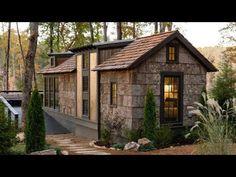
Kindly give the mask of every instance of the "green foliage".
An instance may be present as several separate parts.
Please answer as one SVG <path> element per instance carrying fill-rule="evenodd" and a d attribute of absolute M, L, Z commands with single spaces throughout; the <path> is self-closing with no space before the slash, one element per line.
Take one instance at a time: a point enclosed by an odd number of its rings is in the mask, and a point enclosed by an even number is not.
<path fill-rule="evenodd" d="M 153 142 L 151 142 L 149 143 L 144 145 L 140 145 L 139 150 L 140 151 L 144 152 L 154 150 L 157 148 L 155 147 Z"/>
<path fill-rule="evenodd" d="M 154 141 L 156 138 L 157 125 L 156 112 L 156 106 L 153 91 L 152 89 L 148 88 L 145 99 L 144 114 L 143 131 L 143 136 L 147 138 L 152 141 Z"/>
<path fill-rule="evenodd" d="M 235 98 L 236 96 L 236 91 L 235 87 L 236 83 L 236 72 L 233 68 L 231 62 L 226 58 L 224 58 L 220 64 L 220 72 L 217 76 L 213 87 L 211 91 L 211 97 L 218 101 L 219 104 L 225 111 L 226 107 L 225 102 L 228 101 L 229 103 L 229 107 L 232 108 L 233 108 L 233 98 Z M 230 117 L 231 119 L 235 117 L 236 116 L 232 114 Z"/>
<path fill-rule="evenodd" d="M 136 129 L 126 130 L 125 135 L 126 133 L 126 139 L 127 137 L 128 141 L 132 141 L 137 142 L 138 140 L 138 139 L 142 138 L 143 130 L 140 128 Z"/>
<path fill-rule="evenodd" d="M 110 144 L 111 140 L 111 132 L 105 128 L 101 130 L 101 137 L 102 141 L 106 144 Z"/>
<path fill-rule="evenodd" d="M 197 129 L 193 130 L 190 135 L 186 137 L 186 133 L 187 135 L 190 131 L 190 128 L 186 127 L 185 128 L 181 128 L 175 129 L 173 131 L 173 137 L 172 144 L 175 145 L 179 145 L 192 144 L 197 142 L 199 137 L 198 134 Z"/>
<path fill-rule="evenodd" d="M 23 143 L 18 143 L 10 149 L 10 153 L 8 154 L 13 155 L 26 155 L 25 148 L 25 144 Z"/>
<path fill-rule="evenodd" d="M 173 132 L 169 126 L 165 125 L 162 126 L 157 130 L 155 143 L 157 144 L 157 147 L 161 148 L 166 147 L 172 144 L 173 138 Z"/>
<path fill-rule="evenodd" d="M 123 150 L 125 146 L 126 145 L 122 143 L 118 143 L 111 146 L 116 149 L 120 149 Z"/>
<path fill-rule="evenodd" d="M 34 90 L 32 94 L 28 108 L 27 117 L 27 121 L 25 133 L 26 137 L 26 152 L 28 153 L 36 151 L 44 150 L 46 141 L 45 140 L 45 129 L 44 114 L 43 114 L 41 98 L 39 92 L 36 90 Z"/>
<path fill-rule="evenodd" d="M 9 153 L 11 147 L 15 145 L 17 141 L 16 136 L 16 130 L 15 125 L 13 121 L 11 121 L 11 119 L 6 117 L 5 112 L 5 107 L 3 103 L 1 101 L 0 103 L 0 154 L 5 154 Z"/>
<path fill-rule="evenodd" d="M 226 110 L 222 109 L 218 103 L 218 102 L 212 99 L 210 99 L 206 101 L 205 106 L 200 103 L 196 103 L 198 107 L 198 109 L 193 111 L 193 113 L 197 115 L 199 119 L 196 123 L 192 128 L 192 132 L 196 127 L 198 130 L 199 137 L 201 144 L 198 146 L 200 147 L 198 151 L 199 154 L 219 154 L 217 155 L 224 154 L 232 154 L 233 140 L 232 141 L 233 135 L 233 127 L 229 121 L 229 117 L 231 109 L 229 108 L 229 104 L 230 103 L 226 102 Z M 206 110 L 204 112 L 200 111 L 202 110 Z"/>

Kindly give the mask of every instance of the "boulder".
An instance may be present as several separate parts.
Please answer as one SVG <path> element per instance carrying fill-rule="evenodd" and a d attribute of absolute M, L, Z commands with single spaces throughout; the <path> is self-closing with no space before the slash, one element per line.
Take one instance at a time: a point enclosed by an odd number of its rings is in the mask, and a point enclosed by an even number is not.
<path fill-rule="evenodd" d="M 64 150 L 60 152 L 62 153 L 60 154 L 65 155 L 69 155 L 68 151 Z"/>
<path fill-rule="evenodd" d="M 57 155 L 57 153 L 55 149 L 47 149 L 49 150 L 38 151 L 30 153 L 30 155 Z"/>
<path fill-rule="evenodd" d="M 89 142 L 89 146 L 94 147 L 94 146 L 96 142 L 94 139 L 93 141 Z"/>
<path fill-rule="evenodd" d="M 25 132 L 21 132 L 17 134 L 16 137 L 20 142 L 23 142 L 25 138 L 24 133 Z"/>
<path fill-rule="evenodd" d="M 143 145 L 145 145 L 151 143 L 151 141 L 149 139 L 145 138 L 140 138 L 142 139 L 138 139 L 138 144 Z"/>
<path fill-rule="evenodd" d="M 124 150 L 129 150 L 138 151 L 140 145 L 138 143 L 134 142 L 130 142 L 125 145 Z"/>

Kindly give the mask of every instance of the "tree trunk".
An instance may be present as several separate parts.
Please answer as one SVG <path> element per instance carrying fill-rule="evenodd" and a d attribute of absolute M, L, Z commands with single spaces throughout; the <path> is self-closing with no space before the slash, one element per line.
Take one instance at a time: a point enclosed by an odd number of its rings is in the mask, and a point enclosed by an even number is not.
<path fill-rule="evenodd" d="M 6 58 L 6 89 L 8 92 L 9 88 L 9 58 L 10 54 L 9 56 L 10 52 L 10 45 L 11 31 L 11 22 L 9 22 L 8 31 L 8 41 L 7 45 Z"/>
<path fill-rule="evenodd" d="M 165 32 L 165 22 L 161 22 L 159 23 L 160 27 L 160 32 Z"/>
<path fill-rule="evenodd" d="M 94 33 L 93 29 L 92 22 L 89 22 L 89 26 L 91 39 L 91 44 L 94 43 Z"/>
<path fill-rule="evenodd" d="M 28 108 L 28 104 L 30 99 L 30 96 L 32 88 L 32 82 L 34 70 L 34 61 L 37 47 L 38 29 L 38 22 L 30 22 L 30 33 L 28 49 L 25 61 L 26 65 L 24 76 L 23 96 L 22 103 L 22 127 L 25 128 L 26 124 L 26 117 Z"/>
<path fill-rule="evenodd" d="M 58 22 L 57 27 L 57 51 L 60 52 L 60 22 Z"/>
<path fill-rule="evenodd" d="M 168 31 L 172 31 L 173 22 L 167 22 L 167 29 Z"/>
<path fill-rule="evenodd" d="M 54 52 L 53 51 L 53 33 L 54 23 L 52 22 L 50 22 L 50 53 Z"/>
<path fill-rule="evenodd" d="M 122 40 L 122 27 L 121 22 L 117 22 L 117 40 Z"/>
<path fill-rule="evenodd" d="M 136 38 L 136 24 L 137 23 L 133 22 L 133 26 L 132 30 L 133 38 Z"/>
<path fill-rule="evenodd" d="M 107 26 L 106 22 L 103 22 L 103 27 L 104 37 L 104 41 L 107 41 Z"/>
<path fill-rule="evenodd" d="M 16 25 L 18 37 L 20 47 L 23 63 L 24 61 L 24 67 L 25 65 L 25 59 L 22 45 L 21 38 L 18 26 L 18 22 L 16 22 Z"/>
<path fill-rule="evenodd" d="M 154 22 L 154 32 L 155 34 L 158 33 L 158 22 Z"/>

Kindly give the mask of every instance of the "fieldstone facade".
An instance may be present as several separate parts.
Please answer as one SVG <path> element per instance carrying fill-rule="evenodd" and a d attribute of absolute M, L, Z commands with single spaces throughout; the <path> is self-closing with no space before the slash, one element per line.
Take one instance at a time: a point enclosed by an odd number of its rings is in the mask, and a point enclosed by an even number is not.
<path fill-rule="evenodd" d="M 58 75 L 59 83 L 59 112 L 69 115 L 74 116 L 76 116 L 76 73 L 65 73 L 67 74 L 62 74 Z"/>
<path fill-rule="evenodd" d="M 131 129 L 139 126 L 143 119 L 144 111 L 144 100 L 146 92 L 148 87 L 152 88 L 154 92 L 157 108 L 157 116 L 158 122 L 160 119 L 160 98 L 161 78 L 160 73 L 164 71 L 179 72 L 183 72 L 183 126 L 189 126 L 194 124 L 194 118 L 189 118 L 188 113 L 187 106 L 194 106 L 194 102 L 199 100 L 202 88 L 206 86 L 206 70 L 203 65 L 198 62 L 183 46 L 179 44 L 179 64 L 170 64 L 166 63 L 166 47 L 164 47 L 155 54 L 141 63 L 139 66 L 134 69 L 130 70 L 114 71 L 101 71 L 100 87 L 101 91 L 100 100 L 101 121 L 107 116 L 110 111 L 114 113 L 117 111 L 120 117 L 125 118 L 125 123 L 126 127 Z M 117 82 L 117 107 L 110 107 L 110 83 L 115 81 Z"/>

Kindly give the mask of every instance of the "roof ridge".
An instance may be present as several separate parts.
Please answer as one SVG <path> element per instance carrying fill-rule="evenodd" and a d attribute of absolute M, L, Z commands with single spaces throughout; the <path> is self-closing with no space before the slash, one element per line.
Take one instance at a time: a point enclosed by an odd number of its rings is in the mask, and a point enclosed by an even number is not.
<path fill-rule="evenodd" d="M 151 35 L 140 37 L 136 38 L 136 40 L 139 39 L 147 38 L 155 36 L 160 36 L 166 34 L 171 33 L 175 34 L 174 33 L 178 32 L 178 30 L 172 30 L 174 31 L 169 31 L 158 33 Z"/>

